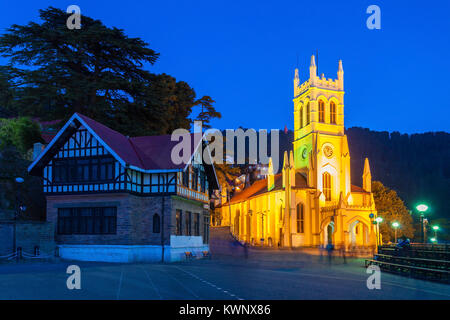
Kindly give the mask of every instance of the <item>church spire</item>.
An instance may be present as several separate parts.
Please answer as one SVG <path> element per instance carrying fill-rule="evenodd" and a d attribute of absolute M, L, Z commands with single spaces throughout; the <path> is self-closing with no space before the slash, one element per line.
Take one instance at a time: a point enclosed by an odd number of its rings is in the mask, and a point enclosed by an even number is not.
<path fill-rule="evenodd" d="M 367 192 L 371 192 L 371 173 L 370 169 L 369 162 L 368 158 L 365 158 L 364 169 L 362 178 L 363 182 L 363 189 Z"/>

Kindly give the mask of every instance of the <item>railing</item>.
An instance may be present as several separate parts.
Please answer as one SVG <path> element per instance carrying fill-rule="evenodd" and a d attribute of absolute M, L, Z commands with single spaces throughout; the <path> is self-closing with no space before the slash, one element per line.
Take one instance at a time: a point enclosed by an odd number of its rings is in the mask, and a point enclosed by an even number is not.
<path fill-rule="evenodd" d="M 181 186 L 177 186 L 177 194 L 183 197 L 200 201 L 207 203 L 209 200 L 208 196 L 204 193 L 197 191 Z"/>

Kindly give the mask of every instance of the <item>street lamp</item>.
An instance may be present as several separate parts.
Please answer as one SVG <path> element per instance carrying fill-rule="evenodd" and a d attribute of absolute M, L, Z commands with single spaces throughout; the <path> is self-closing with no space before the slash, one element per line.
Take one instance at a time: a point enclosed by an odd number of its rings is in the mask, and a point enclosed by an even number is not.
<path fill-rule="evenodd" d="M 421 233 L 422 243 L 424 243 L 425 242 L 424 237 L 424 227 L 425 229 L 424 220 L 424 215 L 427 210 L 428 210 L 428 206 L 424 204 L 419 204 L 416 208 L 420 213 L 420 221 L 422 226 L 421 229 Z"/>
<path fill-rule="evenodd" d="M 437 231 L 439 230 L 439 226 L 438 225 L 434 225 L 432 228 L 434 231 L 434 238 L 438 239 L 437 238 Z"/>
<path fill-rule="evenodd" d="M 392 225 L 394 227 L 395 233 L 395 243 L 397 243 L 397 230 L 400 225 L 398 222 L 393 222 Z"/>
<path fill-rule="evenodd" d="M 23 210 L 26 208 L 21 206 L 20 207 L 19 200 L 18 188 L 16 188 L 16 207 L 14 211 L 14 215 L 13 232 L 13 251 L 15 254 L 16 250 L 16 223 L 19 211 L 19 210 Z M 15 181 L 18 185 L 23 183 L 24 181 L 24 179 L 20 177 L 17 177 L 16 176 Z"/>
<path fill-rule="evenodd" d="M 438 240 L 435 238 L 431 238 L 430 241 L 434 243 L 435 242 Z"/>
<path fill-rule="evenodd" d="M 380 232 L 379 228 L 379 224 L 383 221 L 383 218 L 381 217 L 377 217 L 375 220 L 377 224 L 377 247 L 381 245 Z"/>

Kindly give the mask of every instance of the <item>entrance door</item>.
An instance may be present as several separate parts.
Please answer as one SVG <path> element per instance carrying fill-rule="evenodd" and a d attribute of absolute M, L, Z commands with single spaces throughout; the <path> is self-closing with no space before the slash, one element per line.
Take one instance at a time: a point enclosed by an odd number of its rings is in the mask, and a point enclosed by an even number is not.
<path fill-rule="evenodd" d="M 330 223 L 327 227 L 327 244 L 332 244 L 333 228 L 331 224 Z"/>

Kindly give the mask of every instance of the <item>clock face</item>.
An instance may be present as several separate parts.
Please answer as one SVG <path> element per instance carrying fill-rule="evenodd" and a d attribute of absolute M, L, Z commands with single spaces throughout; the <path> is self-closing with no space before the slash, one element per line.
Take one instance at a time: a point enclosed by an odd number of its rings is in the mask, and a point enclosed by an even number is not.
<path fill-rule="evenodd" d="M 327 147 L 326 145 L 323 149 L 323 152 L 326 157 L 331 158 L 333 154 L 333 150 L 332 147 L 327 145 Z"/>
<path fill-rule="evenodd" d="M 305 159 L 307 158 L 307 148 L 305 147 L 302 151 L 302 158 Z"/>

